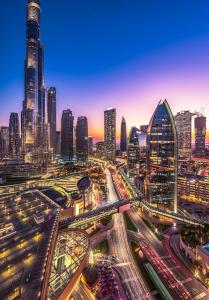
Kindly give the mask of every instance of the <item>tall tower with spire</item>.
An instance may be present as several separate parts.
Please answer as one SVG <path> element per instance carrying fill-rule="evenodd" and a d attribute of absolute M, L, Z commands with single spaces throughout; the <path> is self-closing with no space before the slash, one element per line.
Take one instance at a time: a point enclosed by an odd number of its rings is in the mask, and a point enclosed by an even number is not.
<path fill-rule="evenodd" d="M 22 145 L 23 155 L 26 162 L 38 162 L 43 152 L 45 152 L 43 144 L 43 137 L 46 133 L 44 131 L 46 127 L 45 124 L 46 120 L 45 116 L 46 96 L 44 85 L 44 52 L 42 44 L 40 42 L 40 0 L 28 0 L 27 7 L 27 14 L 26 25 L 27 29 L 26 34 L 26 48 L 25 71 L 25 76 L 24 97 L 22 114 L 21 118 L 22 128 Z"/>
<path fill-rule="evenodd" d="M 127 137 L 126 122 L 124 117 L 122 117 L 121 126 L 120 144 L 120 149 L 122 152 L 126 152 L 127 150 Z"/>

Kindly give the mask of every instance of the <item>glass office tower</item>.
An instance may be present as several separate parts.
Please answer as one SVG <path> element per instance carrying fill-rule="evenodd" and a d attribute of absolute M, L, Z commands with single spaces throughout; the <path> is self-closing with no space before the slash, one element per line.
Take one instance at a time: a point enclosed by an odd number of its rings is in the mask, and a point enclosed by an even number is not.
<path fill-rule="evenodd" d="M 62 112 L 61 125 L 61 153 L 62 159 L 68 161 L 73 159 L 74 152 L 73 147 L 74 141 L 73 137 L 74 133 L 74 118 L 71 110 L 67 109 Z"/>
<path fill-rule="evenodd" d="M 173 116 L 168 103 L 165 99 L 164 102 L 160 101 L 152 117 L 148 127 L 147 138 L 147 175 L 146 179 L 147 189 L 147 196 L 150 204 L 163 210 L 177 212 L 177 134 Z"/>
<path fill-rule="evenodd" d="M 79 160 L 84 161 L 88 159 L 88 125 L 87 118 L 84 116 L 80 116 L 82 117 L 78 117 L 77 121 L 76 130 L 76 152 L 77 160 Z"/>

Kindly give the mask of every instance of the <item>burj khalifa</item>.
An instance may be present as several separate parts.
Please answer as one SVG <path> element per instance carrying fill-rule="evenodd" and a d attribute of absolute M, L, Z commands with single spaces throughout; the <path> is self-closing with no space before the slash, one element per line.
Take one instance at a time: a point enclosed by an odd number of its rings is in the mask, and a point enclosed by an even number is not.
<path fill-rule="evenodd" d="M 23 108 L 21 116 L 22 132 L 22 150 L 23 156 L 26 162 L 34 163 L 42 160 L 44 152 L 47 152 L 47 124 L 46 101 L 46 90 L 44 86 L 44 50 L 40 40 L 40 0 L 28 0 L 27 7 L 27 16 L 26 48 L 25 71 L 24 99 L 23 104 Z"/>

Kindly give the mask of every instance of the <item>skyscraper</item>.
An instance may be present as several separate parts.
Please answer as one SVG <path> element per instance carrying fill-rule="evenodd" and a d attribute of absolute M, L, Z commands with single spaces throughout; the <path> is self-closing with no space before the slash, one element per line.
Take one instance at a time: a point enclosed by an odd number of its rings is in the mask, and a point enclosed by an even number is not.
<path fill-rule="evenodd" d="M 147 145 L 148 149 L 147 162 L 147 194 L 150 204 L 158 207 L 164 210 L 177 212 L 177 134 L 174 119 L 167 101 L 165 99 L 164 102 L 160 101 L 152 117 L 148 128 Z"/>
<path fill-rule="evenodd" d="M 63 111 L 61 121 L 61 153 L 62 159 L 67 160 L 72 160 L 73 158 L 73 144 L 74 126 L 74 118 L 71 110 L 68 109 Z"/>
<path fill-rule="evenodd" d="M 53 150 L 55 154 L 56 150 L 56 88 L 54 87 L 50 87 L 48 91 L 48 101 L 47 105 L 48 117 L 48 121 L 50 129 L 50 146 Z"/>
<path fill-rule="evenodd" d="M 109 160 L 114 161 L 116 157 L 116 109 L 112 108 L 110 108 L 104 111 L 104 133 L 105 151 L 105 155 L 107 160 Z"/>
<path fill-rule="evenodd" d="M 20 133 L 19 120 L 18 113 L 11 113 L 9 123 L 9 152 L 10 158 L 20 158 Z"/>
<path fill-rule="evenodd" d="M 189 111 L 184 111 L 177 113 L 177 115 L 175 117 L 175 121 L 177 133 L 178 141 L 178 155 L 179 159 L 187 159 L 187 160 L 191 158 L 192 144 L 192 117 L 194 114 Z"/>
<path fill-rule="evenodd" d="M 206 117 L 205 117 L 201 115 L 195 118 L 195 155 L 200 156 L 204 156 L 205 154 L 205 148 L 206 130 Z"/>
<path fill-rule="evenodd" d="M 105 158 L 105 143 L 103 142 L 97 142 L 96 145 L 96 156 L 99 158 Z"/>
<path fill-rule="evenodd" d="M 94 152 L 93 149 L 93 138 L 94 137 L 90 136 L 88 138 L 88 153 L 91 157 L 92 156 Z"/>
<path fill-rule="evenodd" d="M 7 158 L 9 155 L 9 127 L 2 126 L 1 128 L 0 126 L 0 157 L 3 158 Z"/>
<path fill-rule="evenodd" d="M 77 160 L 86 160 L 88 157 L 88 125 L 87 118 L 84 116 L 80 116 L 82 117 L 78 117 L 77 121 L 76 130 L 76 152 Z"/>
<path fill-rule="evenodd" d="M 128 173 L 130 177 L 134 176 L 139 175 L 139 129 L 135 127 L 132 127 L 130 131 L 128 142 L 128 148 L 127 159 L 127 163 Z"/>
<path fill-rule="evenodd" d="M 126 152 L 127 150 L 127 137 L 126 122 L 124 117 L 122 117 L 121 126 L 120 144 L 120 149 L 122 152 Z"/>
<path fill-rule="evenodd" d="M 45 103 L 44 80 L 44 54 L 43 47 L 40 42 L 40 0 L 28 0 L 27 9 L 27 23 L 26 46 L 25 73 L 25 89 L 22 114 L 21 116 L 22 136 L 22 144 L 23 154 L 26 162 L 35 162 L 40 160 L 40 152 L 42 156 L 43 151 L 43 136 L 45 133 L 45 125 L 43 120 L 45 112 Z"/>

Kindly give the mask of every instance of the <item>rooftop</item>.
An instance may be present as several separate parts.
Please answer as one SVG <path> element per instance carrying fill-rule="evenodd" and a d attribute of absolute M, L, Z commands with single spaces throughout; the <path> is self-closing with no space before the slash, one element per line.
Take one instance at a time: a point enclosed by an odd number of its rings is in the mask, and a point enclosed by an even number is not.
<path fill-rule="evenodd" d="M 33 190 L 33 191 L 24 193 L 20 196 L 17 197 L 13 196 L 5 197 L 0 199 L 0 223 L 5 225 L 9 230 L 2 232 L 0 247 L 0 295 L 4 295 L 5 299 L 15 299 L 19 297 L 23 299 L 31 299 L 35 300 L 40 297 L 44 279 L 52 238 L 56 231 L 56 225 L 58 225 L 58 221 L 59 209 L 57 205 L 45 198 L 45 197 L 40 191 Z M 38 215 L 43 215 L 45 218 L 43 223 L 39 224 L 33 218 Z"/>

